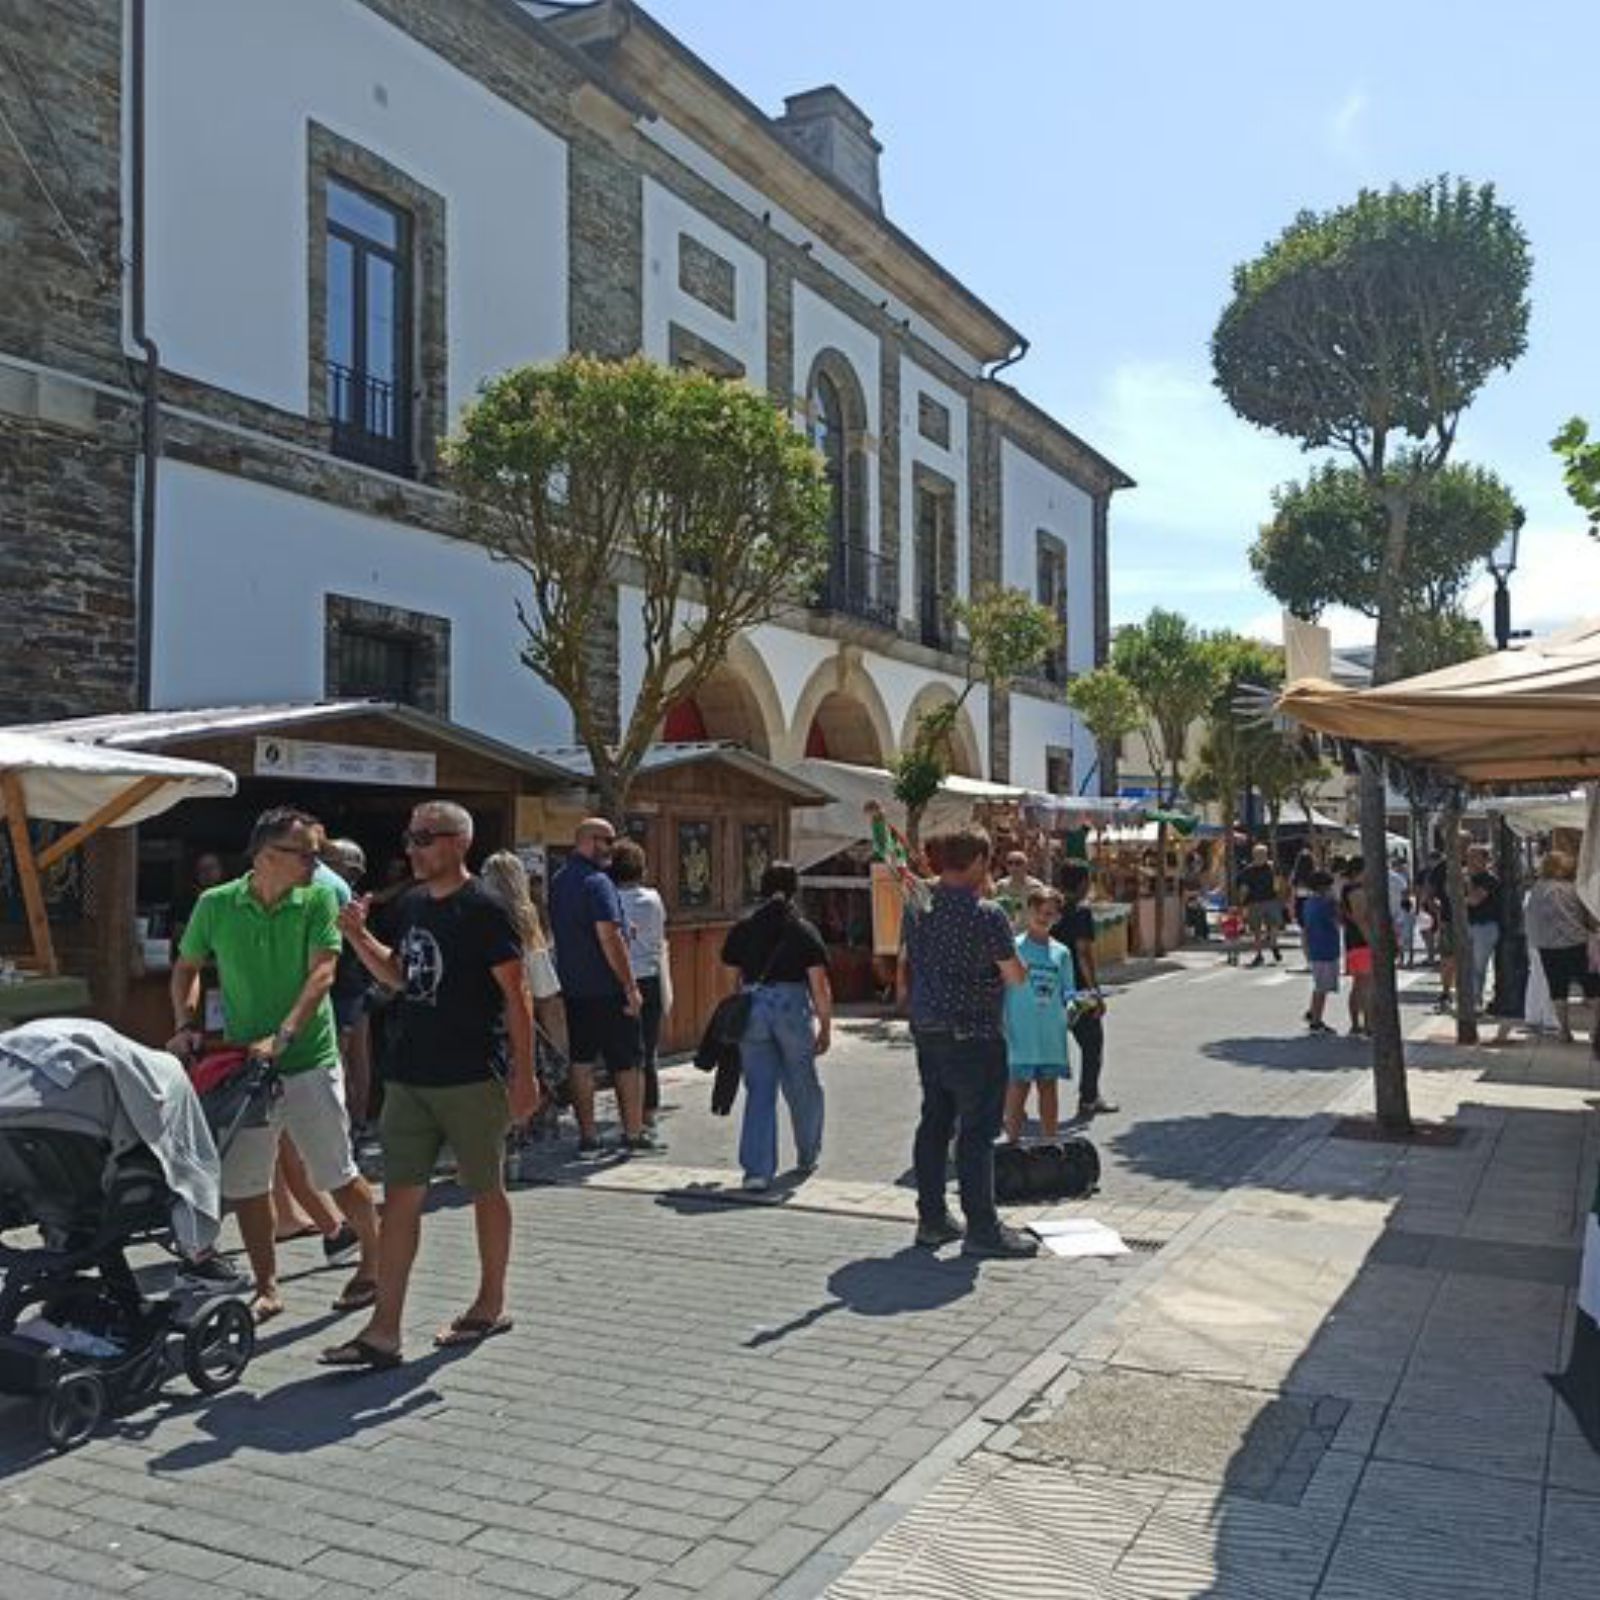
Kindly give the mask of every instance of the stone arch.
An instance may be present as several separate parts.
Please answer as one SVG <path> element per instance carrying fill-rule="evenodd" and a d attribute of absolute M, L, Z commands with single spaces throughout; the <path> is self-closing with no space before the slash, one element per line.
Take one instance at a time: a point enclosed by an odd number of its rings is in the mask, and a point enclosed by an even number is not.
<path fill-rule="evenodd" d="M 977 779 L 984 777 L 981 747 L 969 705 L 963 705 L 958 713 L 952 735 L 950 754 L 950 771 L 955 775 Z M 901 738 L 902 749 L 909 744 L 922 714 L 940 705 L 954 702 L 957 694 L 944 682 L 930 682 L 918 691 L 909 708 L 904 723 Z"/>
<path fill-rule="evenodd" d="M 790 726 L 789 759 L 804 758 L 815 726 L 820 729 L 830 758 L 867 766 L 883 766 L 897 748 L 892 723 L 879 688 L 861 664 L 859 650 L 845 645 L 836 656 L 820 664 L 802 688 Z"/>
<path fill-rule="evenodd" d="M 736 743 L 769 760 L 781 753 L 785 738 L 785 724 L 778 690 L 763 657 L 747 637 L 739 636 L 732 641 L 725 659 L 692 698 L 695 731 L 689 736 Z M 681 705 L 670 712 L 662 730 L 665 737 L 675 715 L 685 710 Z"/>

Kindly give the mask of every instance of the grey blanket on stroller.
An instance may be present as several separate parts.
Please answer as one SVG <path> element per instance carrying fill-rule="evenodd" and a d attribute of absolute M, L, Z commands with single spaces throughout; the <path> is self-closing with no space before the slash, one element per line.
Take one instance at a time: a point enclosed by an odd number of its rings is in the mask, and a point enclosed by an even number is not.
<path fill-rule="evenodd" d="M 173 1197 L 172 1226 L 177 1245 L 190 1256 L 214 1244 L 221 1222 L 220 1161 L 198 1098 L 178 1060 L 168 1053 L 143 1047 L 101 1022 L 78 1018 L 51 1018 L 27 1023 L 0 1034 L 0 1126 L 53 1128 L 108 1139 L 114 1157 L 142 1145 L 157 1159 Z"/>

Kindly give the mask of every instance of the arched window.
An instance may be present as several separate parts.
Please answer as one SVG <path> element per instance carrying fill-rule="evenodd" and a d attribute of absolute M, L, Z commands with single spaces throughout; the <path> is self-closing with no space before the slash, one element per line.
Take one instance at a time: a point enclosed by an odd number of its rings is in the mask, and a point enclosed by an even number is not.
<path fill-rule="evenodd" d="M 808 391 L 809 438 L 823 456 L 830 495 L 831 559 L 823 606 L 893 628 L 897 627 L 898 595 L 896 563 L 871 547 L 868 525 L 869 490 L 868 417 L 864 393 L 854 369 L 841 351 L 823 350 L 812 366 Z"/>
<path fill-rule="evenodd" d="M 848 485 L 846 467 L 847 437 L 844 407 L 837 383 L 826 372 L 819 369 L 816 374 L 811 397 L 811 441 L 824 458 L 827 485 L 830 491 L 830 529 L 833 544 L 836 550 L 849 542 L 849 520 L 847 516 Z"/>

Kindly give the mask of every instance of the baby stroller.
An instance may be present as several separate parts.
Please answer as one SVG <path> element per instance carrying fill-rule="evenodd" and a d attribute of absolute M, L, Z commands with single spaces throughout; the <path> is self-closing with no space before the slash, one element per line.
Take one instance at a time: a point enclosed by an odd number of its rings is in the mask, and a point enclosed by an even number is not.
<path fill-rule="evenodd" d="M 79 1019 L 48 1019 L 0 1033 L 0 1393 L 37 1397 L 40 1431 L 61 1452 L 86 1442 L 107 1413 L 147 1403 L 180 1367 L 201 1393 L 216 1394 L 239 1382 L 254 1352 L 255 1331 L 243 1290 L 178 1279 L 169 1293 L 146 1295 L 126 1257 L 129 1247 L 153 1242 L 192 1262 L 210 1251 L 220 1227 L 219 1151 L 248 1120 L 263 1117 L 279 1087 L 275 1067 L 240 1055 L 206 1095 L 197 1094 L 173 1056 L 139 1046 L 101 1023 Z M 5 1242 L 6 1232 L 30 1226 L 38 1230 L 39 1244 L 22 1248 Z"/>

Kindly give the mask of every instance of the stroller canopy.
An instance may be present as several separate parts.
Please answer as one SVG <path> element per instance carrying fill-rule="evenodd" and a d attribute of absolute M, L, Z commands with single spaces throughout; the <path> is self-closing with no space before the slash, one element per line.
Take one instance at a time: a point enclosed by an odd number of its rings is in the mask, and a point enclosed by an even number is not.
<path fill-rule="evenodd" d="M 169 1054 L 143 1047 L 101 1022 L 76 1018 L 51 1018 L 31 1022 L 0 1034 L 0 1129 L 33 1127 L 85 1134 L 107 1141 L 114 1157 L 144 1145 L 157 1159 L 173 1197 L 172 1222 L 177 1244 L 189 1254 L 212 1245 L 221 1226 L 220 1163 L 200 1102 L 178 1060 Z"/>

